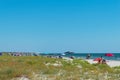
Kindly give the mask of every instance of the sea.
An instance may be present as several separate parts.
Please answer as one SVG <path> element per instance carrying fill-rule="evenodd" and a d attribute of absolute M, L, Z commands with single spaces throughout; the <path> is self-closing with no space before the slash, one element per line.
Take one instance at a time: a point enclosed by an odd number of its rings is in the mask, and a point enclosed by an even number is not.
<path fill-rule="evenodd" d="M 103 56 L 101 57 L 107 60 L 115 60 L 120 61 L 120 53 L 111 53 L 115 56 L 108 57 L 110 56 L 105 56 L 106 53 L 77 53 L 70 54 L 66 54 L 62 53 L 64 54 L 60 53 L 49 53 L 47 54 L 42 54 L 40 55 L 47 56 L 51 56 L 58 57 L 56 56 L 67 57 L 72 57 L 70 56 L 77 58 L 87 59 L 86 58 L 86 56 L 89 54 L 90 54 L 90 59 L 93 59 Z"/>

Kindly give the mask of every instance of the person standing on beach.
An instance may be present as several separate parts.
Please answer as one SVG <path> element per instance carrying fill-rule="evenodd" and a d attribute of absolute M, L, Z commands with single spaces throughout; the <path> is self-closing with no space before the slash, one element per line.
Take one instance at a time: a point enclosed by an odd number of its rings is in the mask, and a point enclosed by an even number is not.
<path fill-rule="evenodd" d="M 90 55 L 89 53 L 86 57 L 86 59 L 90 59 Z"/>

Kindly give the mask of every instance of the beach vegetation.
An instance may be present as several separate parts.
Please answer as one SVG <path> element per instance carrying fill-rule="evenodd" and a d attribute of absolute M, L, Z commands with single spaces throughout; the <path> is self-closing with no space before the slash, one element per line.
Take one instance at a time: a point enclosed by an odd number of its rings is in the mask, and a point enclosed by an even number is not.
<path fill-rule="evenodd" d="M 19 78 L 24 77 L 28 79 L 29 80 L 62 80 L 85 80 L 89 79 L 94 80 L 99 80 L 99 78 L 102 78 L 103 80 L 110 80 L 110 79 L 114 80 L 118 80 L 118 77 L 120 77 L 119 72 L 120 74 L 120 67 L 116 67 L 112 68 L 105 64 L 90 64 L 86 61 L 82 59 L 75 59 L 69 60 L 63 59 L 51 58 L 40 56 L 1 56 L 0 59 L 0 80 L 15 80 Z M 107 76 L 107 79 L 106 78 Z"/>

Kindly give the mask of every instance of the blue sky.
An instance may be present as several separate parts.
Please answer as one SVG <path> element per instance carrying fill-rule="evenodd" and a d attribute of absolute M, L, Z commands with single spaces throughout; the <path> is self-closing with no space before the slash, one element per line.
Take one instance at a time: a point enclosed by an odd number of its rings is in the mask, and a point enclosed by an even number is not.
<path fill-rule="evenodd" d="M 0 0 L 0 51 L 26 51 L 35 52 L 64 52 L 70 50 L 70 51 L 79 52 L 120 52 L 120 22 L 120 1 L 118 0 Z"/>

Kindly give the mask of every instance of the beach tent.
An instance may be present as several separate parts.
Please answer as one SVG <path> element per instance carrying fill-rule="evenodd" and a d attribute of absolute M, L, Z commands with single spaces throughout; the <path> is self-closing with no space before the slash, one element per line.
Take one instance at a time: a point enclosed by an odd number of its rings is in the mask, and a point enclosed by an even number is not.
<path fill-rule="evenodd" d="M 104 55 L 110 57 L 114 56 L 112 53 L 107 53 Z"/>

